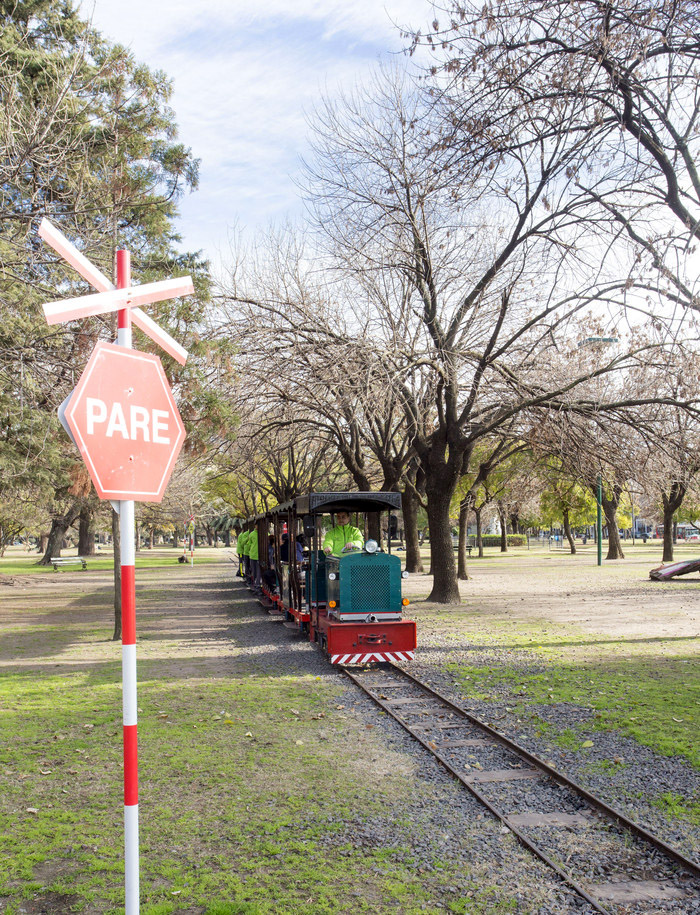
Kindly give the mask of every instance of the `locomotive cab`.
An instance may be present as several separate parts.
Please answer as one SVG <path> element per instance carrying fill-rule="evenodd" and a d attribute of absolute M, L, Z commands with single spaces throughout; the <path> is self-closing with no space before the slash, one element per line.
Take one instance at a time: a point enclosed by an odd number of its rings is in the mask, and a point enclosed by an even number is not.
<path fill-rule="evenodd" d="M 297 510 L 304 515 L 304 529 L 312 544 L 310 558 L 312 587 L 307 590 L 310 637 L 321 645 L 332 663 L 345 665 L 364 664 L 374 661 L 404 661 L 413 659 L 416 645 L 416 627 L 414 621 L 402 618 L 408 600 L 401 597 L 402 576 L 400 557 L 391 553 L 391 513 L 401 511 L 400 493 L 317 493 L 296 499 Z M 324 526 L 332 525 L 340 511 L 354 516 L 353 526 L 364 530 L 361 548 L 335 555 L 325 555 L 322 549 Z M 386 551 L 380 547 L 378 540 L 367 536 L 371 530 L 382 531 L 382 513 L 386 513 Z"/>
<path fill-rule="evenodd" d="M 297 497 L 291 501 L 277 506 L 265 515 L 265 532 L 269 531 L 269 568 L 263 570 L 263 577 L 278 581 L 278 591 L 270 593 L 271 612 L 283 614 L 289 624 L 297 627 L 320 646 L 333 664 L 352 665 L 372 662 L 413 660 L 416 643 L 416 624 L 401 615 L 409 601 L 401 595 L 402 570 L 399 557 L 391 554 L 392 514 L 401 510 L 401 494 L 388 492 L 319 492 Z M 340 548 L 333 530 L 336 518 L 341 512 L 355 518 L 350 526 L 340 525 L 341 535 L 348 534 L 347 550 L 353 543 L 356 548 L 329 556 L 324 549 L 325 534 L 333 541 L 333 548 L 325 544 L 327 551 Z M 386 550 L 380 548 L 383 512 L 388 520 L 384 529 Z"/>

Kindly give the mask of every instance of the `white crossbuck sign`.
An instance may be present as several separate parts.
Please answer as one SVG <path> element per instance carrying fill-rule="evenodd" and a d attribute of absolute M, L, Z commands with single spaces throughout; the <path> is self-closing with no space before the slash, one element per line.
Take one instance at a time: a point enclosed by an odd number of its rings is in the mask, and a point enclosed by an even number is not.
<path fill-rule="evenodd" d="M 99 314 L 107 313 L 129 308 L 133 323 L 149 336 L 182 365 L 187 358 L 187 351 L 138 306 L 194 293 L 194 287 L 190 276 L 119 289 L 74 246 L 54 225 L 44 218 L 39 226 L 39 235 L 85 279 L 97 290 L 97 294 L 61 300 L 44 304 L 43 308 L 48 324 L 55 324 Z"/>

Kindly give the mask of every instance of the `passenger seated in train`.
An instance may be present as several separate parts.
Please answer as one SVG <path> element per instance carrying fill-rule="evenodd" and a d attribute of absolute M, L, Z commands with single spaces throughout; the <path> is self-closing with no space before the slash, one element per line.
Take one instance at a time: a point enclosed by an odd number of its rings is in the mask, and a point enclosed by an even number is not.
<path fill-rule="evenodd" d="M 286 532 L 282 534 L 280 553 L 280 558 L 282 562 L 289 562 L 289 536 Z M 304 550 L 305 543 L 303 534 L 299 534 L 296 539 L 296 558 L 297 564 L 301 563 L 304 558 L 303 550 Z"/>
<path fill-rule="evenodd" d="M 270 592 L 274 594 L 279 593 L 278 588 L 277 574 L 275 570 L 274 543 L 274 535 L 269 535 L 268 542 L 268 568 L 262 571 L 262 579 Z"/>

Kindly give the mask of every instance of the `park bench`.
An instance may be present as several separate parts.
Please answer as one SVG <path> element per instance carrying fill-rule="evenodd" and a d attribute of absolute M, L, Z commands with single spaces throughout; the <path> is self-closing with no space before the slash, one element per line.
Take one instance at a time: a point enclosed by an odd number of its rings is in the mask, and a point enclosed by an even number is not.
<path fill-rule="evenodd" d="M 58 571 L 59 567 L 64 567 L 70 565 L 74 565 L 81 564 L 83 570 L 87 570 L 87 560 L 83 557 L 77 556 L 79 557 L 59 557 L 51 558 L 51 562 L 55 571 Z"/>
<path fill-rule="evenodd" d="M 468 554 L 469 559 L 471 557 L 472 551 L 475 548 L 471 545 L 466 545 L 465 548 Z M 454 543 L 454 549 L 458 551 L 458 543 Z"/>

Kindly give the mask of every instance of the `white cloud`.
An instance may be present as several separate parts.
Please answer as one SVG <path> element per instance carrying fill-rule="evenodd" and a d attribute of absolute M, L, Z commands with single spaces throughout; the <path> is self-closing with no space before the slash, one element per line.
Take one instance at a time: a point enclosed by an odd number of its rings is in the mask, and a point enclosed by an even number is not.
<path fill-rule="evenodd" d="M 199 0 L 195 7 L 189 0 L 125 0 L 118 4 L 103 0 L 95 0 L 94 7 L 89 0 L 82 3 L 86 16 L 94 8 L 94 24 L 108 35 L 130 46 L 153 50 L 166 44 L 174 38 L 202 26 L 213 32 L 235 28 L 245 29 L 263 24 L 273 27 L 291 21 L 324 23 L 324 35 L 329 37 L 341 32 L 348 32 L 363 40 L 374 39 L 382 33 L 390 39 L 394 31 L 393 22 L 401 26 L 426 22 L 433 18 L 432 5 L 426 0 L 356 0 L 350 4 L 347 0 L 267 0 L 263 3 L 252 0 L 234 0 L 228 3 L 221 0 Z"/>
<path fill-rule="evenodd" d="M 190 0 L 123 0 L 118 4 L 95 0 L 93 24 L 109 38 L 130 47 L 137 58 L 153 68 L 164 70 L 174 82 L 172 103 L 180 129 L 180 138 L 201 161 L 200 189 L 181 203 L 180 231 L 188 248 L 202 248 L 211 255 L 225 243 L 230 224 L 253 227 L 300 212 L 293 176 L 307 147 L 305 113 L 311 110 L 321 94 L 360 81 L 382 56 L 400 51 L 403 43 L 392 22 L 421 25 L 433 18 L 431 5 L 425 0 L 387 0 L 386 4 L 372 0 L 269 0 L 264 4 L 241 0 L 228 3 L 200 0 L 195 7 Z M 82 7 L 86 16 L 92 8 L 87 0 Z"/>

